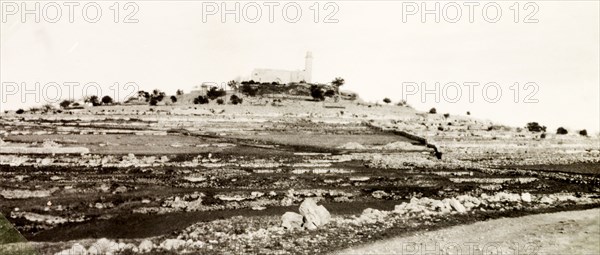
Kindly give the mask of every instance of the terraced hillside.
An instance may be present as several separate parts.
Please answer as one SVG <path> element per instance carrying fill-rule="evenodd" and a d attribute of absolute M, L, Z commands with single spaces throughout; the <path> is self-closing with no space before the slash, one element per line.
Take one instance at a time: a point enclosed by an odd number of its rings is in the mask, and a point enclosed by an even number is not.
<path fill-rule="evenodd" d="M 543 140 L 539 134 L 459 116 L 422 114 L 406 107 L 343 103 L 334 107 L 313 102 L 285 101 L 279 106 L 264 105 L 187 107 L 181 106 L 128 106 L 96 107 L 73 112 L 0 115 L 0 211 L 34 248 L 44 253 L 102 250 L 125 253 L 238 253 L 257 252 L 282 254 L 332 251 L 390 236 L 405 235 L 425 228 L 430 229 L 499 217 L 596 207 L 600 204 L 600 155 L 597 137 L 547 135 Z M 288 211 L 295 211 L 306 198 L 314 198 L 332 214 L 331 222 L 312 231 L 283 228 L 281 215 Z M 2 244 L 0 251 L 24 249 L 19 243 Z"/>

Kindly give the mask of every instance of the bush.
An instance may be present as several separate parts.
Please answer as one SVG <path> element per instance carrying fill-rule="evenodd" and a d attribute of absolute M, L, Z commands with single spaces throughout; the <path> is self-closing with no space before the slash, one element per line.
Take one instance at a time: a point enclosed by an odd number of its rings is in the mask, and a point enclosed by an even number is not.
<path fill-rule="evenodd" d="M 331 90 L 327 90 L 324 94 L 325 97 L 334 97 L 335 95 L 335 91 L 330 89 Z"/>
<path fill-rule="evenodd" d="M 406 100 L 400 100 L 397 104 L 397 106 L 407 106 L 408 105 Z"/>
<path fill-rule="evenodd" d="M 545 139 L 546 137 L 546 133 L 542 133 L 540 136 L 541 139 Z"/>
<path fill-rule="evenodd" d="M 113 103 L 113 99 L 110 96 L 106 95 L 108 96 L 104 96 L 102 99 L 102 103 L 105 104 L 111 104 Z"/>
<path fill-rule="evenodd" d="M 72 102 L 73 101 L 67 100 L 63 100 L 59 105 L 60 107 L 64 109 L 70 106 Z"/>
<path fill-rule="evenodd" d="M 466 114 L 469 115 L 471 114 L 470 111 L 467 111 Z"/>
<path fill-rule="evenodd" d="M 149 105 L 152 106 L 156 106 L 158 102 L 157 98 L 151 98 L 149 102 Z"/>
<path fill-rule="evenodd" d="M 177 101 L 177 97 L 175 96 L 171 96 L 170 99 L 172 103 L 176 103 Z"/>
<path fill-rule="evenodd" d="M 235 105 L 240 104 L 242 104 L 243 101 L 242 98 L 241 98 L 236 95 L 231 95 L 230 100 L 231 103 Z"/>
<path fill-rule="evenodd" d="M 215 87 L 211 87 L 211 88 L 207 93 L 207 97 L 211 100 L 218 99 L 216 98 L 222 97 L 226 95 L 226 93 L 224 89 L 218 89 Z"/>
<path fill-rule="evenodd" d="M 539 123 L 535 122 L 530 122 L 529 124 L 528 122 L 526 128 L 531 132 L 546 132 L 546 127 L 544 126 L 539 125 Z"/>
<path fill-rule="evenodd" d="M 207 104 L 209 103 L 209 99 L 207 97 L 203 96 L 198 96 L 196 99 L 195 97 L 193 103 L 196 104 Z"/>
<path fill-rule="evenodd" d="M 389 98 L 385 98 L 384 97 L 383 102 L 387 104 L 391 103 L 391 100 Z"/>
<path fill-rule="evenodd" d="M 218 103 L 216 104 L 223 105 L 224 104 L 224 100 L 220 98 L 219 99 L 218 98 L 216 102 Z"/>
<path fill-rule="evenodd" d="M 16 114 L 23 114 L 25 111 L 22 109 L 18 109 L 17 111 L 16 109 Z"/>
<path fill-rule="evenodd" d="M 436 108 L 431 108 L 429 111 L 430 114 L 436 114 L 437 112 Z"/>
<path fill-rule="evenodd" d="M 579 134 L 582 136 L 588 136 L 587 130 L 585 129 L 581 130 L 580 129 Z"/>
<path fill-rule="evenodd" d="M 325 100 L 325 96 L 323 91 L 320 87 L 316 85 L 312 85 L 310 89 L 311 93 L 311 95 L 315 101 L 323 101 Z"/>
<path fill-rule="evenodd" d="M 448 113 L 446 113 L 442 115 L 446 118 L 449 118 L 450 116 L 450 114 Z"/>
<path fill-rule="evenodd" d="M 258 88 L 255 88 L 251 83 L 247 82 L 246 83 L 242 82 L 241 91 L 242 94 L 249 96 L 256 96 L 258 93 Z"/>
<path fill-rule="evenodd" d="M 180 95 L 179 96 L 184 94 L 184 91 L 180 89 L 179 88 L 176 92 L 176 95 Z"/>
<path fill-rule="evenodd" d="M 568 134 L 568 132 L 565 128 L 561 127 L 558 128 L 556 133 L 560 135 L 564 135 Z"/>

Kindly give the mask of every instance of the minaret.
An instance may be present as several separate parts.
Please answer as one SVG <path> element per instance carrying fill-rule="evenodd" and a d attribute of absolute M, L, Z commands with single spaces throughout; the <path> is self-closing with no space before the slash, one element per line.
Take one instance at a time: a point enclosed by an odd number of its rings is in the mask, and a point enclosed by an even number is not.
<path fill-rule="evenodd" d="M 305 62 L 305 68 L 304 73 L 305 81 L 308 83 L 312 82 L 312 61 L 313 57 L 312 56 L 312 52 L 308 51 L 306 55 Z"/>

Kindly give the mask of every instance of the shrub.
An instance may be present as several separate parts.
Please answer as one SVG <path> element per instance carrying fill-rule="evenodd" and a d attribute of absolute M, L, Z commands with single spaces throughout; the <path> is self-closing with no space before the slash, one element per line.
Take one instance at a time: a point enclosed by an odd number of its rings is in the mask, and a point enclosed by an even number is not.
<path fill-rule="evenodd" d="M 530 122 L 529 124 L 528 122 L 526 128 L 531 132 L 545 132 L 547 127 L 539 125 L 539 123 L 535 122 Z"/>
<path fill-rule="evenodd" d="M 471 114 L 470 111 L 467 111 L 466 114 L 469 115 Z"/>
<path fill-rule="evenodd" d="M 322 89 L 320 87 L 316 85 L 312 85 L 310 89 L 311 93 L 311 95 L 315 101 L 324 101 L 325 99 L 324 93 Z"/>
<path fill-rule="evenodd" d="M 248 96 L 256 96 L 258 92 L 258 88 L 255 88 L 251 83 L 247 82 L 246 83 L 242 83 L 241 89 L 241 93 Z"/>
<path fill-rule="evenodd" d="M 565 128 L 561 127 L 558 128 L 556 133 L 560 135 L 564 135 L 568 134 L 568 132 Z"/>
<path fill-rule="evenodd" d="M 404 100 L 399 101 L 397 104 L 397 106 L 407 106 L 407 101 L 403 99 Z"/>
<path fill-rule="evenodd" d="M 209 99 L 207 97 L 203 96 L 198 96 L 196 99 L 195 97 L 193 103 L 196 104 L 207 104 L 209 103 Z"/>
<path fill-rule="evenodd" d="M 331 90 L 327 90 L 324 94 L 325 97 L 334 97 L 335 95 L 335 91 L 330 89 Z"/>
<path fill-rule="evenodd" d="M 449 118 L 450 116 L 450 114 L 448 113 L 446 113 L 442 115 L 446 118 Z"/>
<path fill-rule="evenodd" d="M 42 109 L 47 112 L 48 111 L 54 110 L 54 106 L 50 104 L 46 104 L 42 106 Z"/>
<path fill-rule="evenodd" d="M 105 104 L 111 104 L 113 103 L 113 99 L 110 96 L 106 95 L 108 96 L 104 96 L 102 99 L 102 103 Z"/>
<path fill-rule="evenodd" d="M 436 114 L 437 112 L 436 108 L 431 108 L 429 111 L 430 114 Z"/>
<path fill-rule="evenodd" d="M 391 100 L 389 98 L 385 98 L 384 97 L 383 102 L 387 104 L 391 103 Z"/>
<path fill-rule="evenodd" d="M 175 96 L 171 96 L 170 99 L 172 102 L 172 103 L 176 103 L 177 101 L 177 97 Z"/>
<path fill-rule="evenodd" d="M 179 88 L 176 92 L 176 96 L 177 94 L 179 96 L 184 94 L 184 91 L 180 89 Z"/>
<path fill-rule="evenodd" d="M 16 109 L 16 114 L 23 114 L 25 111 L 22 109 L 18 109 L 17 111 Z"/>
<path fill-rule="evenodd" d="M 151 98 L 149 102 L 149 105 L 154 106 L 156 106 L 158 102 L 159 101 L 155 98 Z"/>
<path fill-rule="evenodd" d="M 64 109 L 70 106 L 72 102 L 73 101 L 67 100 L 63 100 L 59 105 L 60 107 Z"/>
<path fill-rule="evenodd" d="M 226 95 L 226 93 L 224 89 L 218 89 L 215 87 L 211 87 L 211 88 L 207 93 L 207 97 L 211 100 L 213 100 Z"/>
<path fill-rule="evenodd" d="M 581 130 L 580 129 L 579 134 L 582 136 L 588 136 L 587 130 L 585 129 Z"/>
<path fill-rule="evenodd" d="M 224 104 L 224 100 L 220 98 L 219 99 L 218 98 L 216 102 L 218 103 L 216 104 L 223 105 Z"/>
<path fill-rule="evenodd" d="M 242 104 L 243 101 L 242 98 L 241 98 L 236 95 L 231 95 L 230 100 L 231 103 L 235 105 L 240 104 Z"/>
<path fill-rule="evenodd" d="M 542 133 L 540 136 L 541 139 L 545 139 L 546 137 L 546 133 Z"/>

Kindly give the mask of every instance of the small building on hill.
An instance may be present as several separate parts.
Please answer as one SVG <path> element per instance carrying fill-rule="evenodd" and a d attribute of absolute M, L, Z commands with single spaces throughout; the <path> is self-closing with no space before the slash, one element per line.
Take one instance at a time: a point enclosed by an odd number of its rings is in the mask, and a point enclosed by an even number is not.
<path fill-rule="evenodd" d="M 313 57 L 311 52 L 307 52 L 305 59 L 305 67 L 303 70 L 291 71 L 287 70 L 269 69 L 255 69 L 252 71 L 251 78 L 254 81 L 260 83 L 270 83 L 275 82 L 281 84 L 287 84 L 293 82 L 297 83 L 302 82 L 310 83 L 312 80 L 312 61 Z"/>

